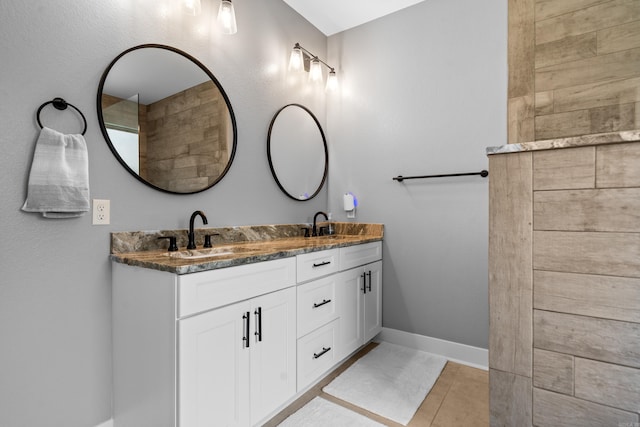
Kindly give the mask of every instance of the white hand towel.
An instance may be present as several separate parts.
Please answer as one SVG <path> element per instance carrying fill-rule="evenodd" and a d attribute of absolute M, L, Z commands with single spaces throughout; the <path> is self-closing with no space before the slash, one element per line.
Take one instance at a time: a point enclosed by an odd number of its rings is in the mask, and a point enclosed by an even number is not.
<path fill-rule="evenodd" d="M 86 142 L 81 134 L 67 135 L 45 127 L 41 131 L 37 141 L 29 177 L 27 197 L 22 210 L 28 212 L 40 212 L 46 218 L 62 218 L 79 217 L 90 210 L 89 197 L 88 158 Z"/>

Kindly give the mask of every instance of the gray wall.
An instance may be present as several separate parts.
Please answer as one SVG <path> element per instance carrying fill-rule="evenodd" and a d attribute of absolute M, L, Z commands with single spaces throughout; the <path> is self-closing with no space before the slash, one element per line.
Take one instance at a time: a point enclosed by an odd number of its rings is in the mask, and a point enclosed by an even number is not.
<path fill-rule="evenodd" d="M 383 326 L 483 348 L 488 346 L 488 283 L 487 260 L 488 196 L 487 180 L 475 177 L 406 181 L 402 184 L 391 180 L 396 175 L 421 175 L 478 171 L 488 167 L 484 147 L 506 144 L 507 32 L 507 1 L 430 0 L 329 38 L 329 63 L 336 66 L 341 78 L 341 96 L 329 97 L 327 117 L 331 156 L 329 206 L 339 220 L 343 218 L 341 194 L 350 190 L 359 198 L 358 221 L 385 223 L 384 259 Z"/>
<path fill-rule="evenodd" d="M 340 211 L 342 192 L 353 191 L 361 200 L 357 220 L 386 223 L 385 260 L 384 326 L 482 347 L 487 346 L 487 192 L 486 181 L 478 178 L 397 183 L 390 180 L 394 175 L 465 171 L 486 168 L 485 146 L 505 143 L 506 55 L 506 1 L 432 0 L 327 39 L 279 0 L 246 0 L 235 2 L 240 32 L 227 38 L 206 29 L 216 2 L 203 0 L 203 18 L 194 26 L 188 18 L 172 10 L 174 1 L 138 0 L 113 0 L 102 2 L 2 0 L 0 6 L 0 97 L 2 200 L 0 207 L 2 245 L 0 295 L 0 426 L 94 426 L 110 417 L 111 363 L 109 231 L 186 227 L 189 214 L 196 209 L 204 210 L 213 226 L 309 221 L 314 212 L 329 207 L 337 219 L 346 219 Z M 166 43 L 196 56 L 213 71 L 231 98 L 239 129 L 237 157 L 228 175 L 214 188 L 196 195 L 178 196 L 153 191 L 127 174 L 109 151 L 98 128 L 95 103 L 97 85 L 104 68 L 122 50 L 141 43 Z M 71 220 L 47 220 L 21 211 L 33 149 L 38 130 L 34 113 L 39 104 L 61 95 L 87 115 L 92 197 L 112 200 L 111 226 L 91 226 L 90 216 Z M 296 202 L 282 195 L 272 180 L 266 159 L 266 135 L 269 121 L 278 108 L 293 101 L 311 107 L 328 131 L 331 159 L 329 188 L 308 204 Z M 297 41 L 330 61 L 339 71 L 343 91 L 326 97 L 288 79 L 286 69 L 290 47 Z M 42 113 L 46 124 L 62 131 L 78 131 L 73 114 Z"/>
<path fill-rule="evenodd" d="M 308 203 L 294 202 L 280 192 L 271 176 L 266 157 L 266 135 L 272 115 L 284 104 L 294 102 L 305 104 L 325 123 L 325 94 L 309 91 L 287 78 L 286 70 L 290 49 L 296 41 L 326 58 L 327 38 L 280 0 L 246 0 L 235 2 L 239 31 L 235 36 L 223 36 L 208 28 L 218 2 L 203 0 L 203 17 L 194 24 L 192 19 L 173 10 L 177 1 L 137 0 L 117 0 L 82 2 L 71 0 L 3 0 L 0 4 L 0 139 L 3 153 L 0 159 L 2 182 L 0 210 L 1 264 L 3 278 L 0 282 L 0 425 L 9 427 L 28 426 L 95 426 L 111 417 L 111 313 L 109 247 L 109 231 L 172 228 L 186 228 L 191 211 L 202 208 L 212 226 L 300 222 L 309 220 L 316 211 L 327 207 L 327 191 Z M 235 112 L 239 131 L 236 158 L 227 176 L 214 188 L 196 195 L 169 195 L 149 189 L 125 172 L 109 150 L 97 125 L 96 91 L 102 72 L 116 55 L 127 48 L 144 43 L 166 43 L 191 53 L 212 70 L 227 92 Z M 26 183 L 38 129 L 34 115 L 39 105 L 59 95 L 82 110 L 87 116 L 91 198 L 111 199 L 111 226 L 92 226 L 90 216 L 67 220 L 49 220 L 19 211 L 26 194 Z M 48 106 L 42 117 L 47 126 L 66 132 L 78 132 L 79 126 L 73 113 L 59 113 Z"/>

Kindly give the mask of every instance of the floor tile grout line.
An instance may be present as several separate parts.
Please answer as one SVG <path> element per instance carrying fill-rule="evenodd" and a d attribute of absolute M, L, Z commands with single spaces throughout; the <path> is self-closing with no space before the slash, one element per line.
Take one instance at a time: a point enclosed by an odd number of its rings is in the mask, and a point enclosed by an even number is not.
<path fill-rule="evenodd" d="M 405 427 L 400 424 L 365 409 L 343 400 L 322 391 L 319 396 L 346 409 L 353 411 L 370 419 L 371 420 L 383 423 L 389 427 L 397 427 L 395 426 Z"/>
<path fill-rule="evenodd" d="M 440 401 L 432 419 L 430 420 L 429 425 L 423 427 L 431 427 L 437 418 L 438 414 L 451 390 L 456 381 L 458 381 L 458 373 L 461 368 L 457 367 L 456 368 L 453 374 L 453 378 L 451 382 L 446 389 L 443 397 Z M 428 393 L 426 398 L 428 397 Z M 446 364 L 445 367 L 446 369 Z"/>

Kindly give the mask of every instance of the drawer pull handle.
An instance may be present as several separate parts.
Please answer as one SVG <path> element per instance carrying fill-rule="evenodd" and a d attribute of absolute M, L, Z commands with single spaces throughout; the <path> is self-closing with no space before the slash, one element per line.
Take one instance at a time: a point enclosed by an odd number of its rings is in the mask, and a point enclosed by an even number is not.
<path fill-rule="evenodd" d="M 324 346 L 323 349 L 320 353 L 314 353 L 313 358 L 316 359 L 317 359 L 327 353 L 327 352 L 331 350 L 331 347 L 325 348 Z"/>
<path fill-rule="evenodd" d="M 245 323 L 245 334 L 243 337 L 243 341 L 245 345 L 245 349 L 246 348 L 250 347 L 250 341 L 249 337 L 250 333 L 250 312 L 246 312 L 243 316 L 243 319 Z"/>
<path fill-rule="evenodd" d="M 368 290 L 370 292 L 372 292 L 371 283 L 372 283 L 371 280 L 371 275 L 372 273 L 370 269 L 368 273 L 367 273 L 369 281 Z"/>
<path fill-rule="evenodd" d="M 322 299 L 324 300 L 320 303 L 315 303 L 313 304 L 313 308 L 317 308 L 327 304 L 331 302 L 333 300 L 329 299 L 330 300 Z"/>
<path fill-rule="evenodd" d="M 362 293 L 366 294 L 367 293 L 367 289 L 366 280 L 367 277 L 366 272 L 359 276 L 362 277 L 363 281 L 363 288 L 360 289 L 364 292 Z"/>
<path fill-rule="evenodd" d="M 313 266 L 314 268 L 323 266 L 327 265 L 331 263 L 331 261 L 323 261 L 325 262 L 317 263 L 318 264 L 314 263 Z"/>

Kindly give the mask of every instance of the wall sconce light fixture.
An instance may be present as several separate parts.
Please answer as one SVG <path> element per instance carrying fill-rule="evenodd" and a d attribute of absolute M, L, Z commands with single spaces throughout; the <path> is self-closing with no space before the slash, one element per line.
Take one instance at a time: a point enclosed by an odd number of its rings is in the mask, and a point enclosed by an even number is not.
<path fill-rule="evenodd" d="M 221 27 L 224 34 L 235 34 L 237 31 L 237 27 L 235 13 L 233 5 L 231 0 L 221 0 L 220 4 L 217 18 L 218 22 Z"/>
<path fill-rule="evenodd" d="M 237 31 L 237 26 L 234 8 L 231 0 L 221 0 L 218 12 L 217 19 L 218 24 L 224 34 L 235 34 Z M 190 15 L 195 16 L 199 15 L 201 11 L 201 0 L 179 0 L 181 1 L 184 12 Z"/>
<path fill-rule="evenodd" d="M 199 0 L 183 0 L 182 3 L 182 7 L 184 12 L 192 16 L 196 16 L 200 14 L 201 10 L 201 1 Z"/>
<path fill-rule="evenodd" d="M 295 71 L 299 71 L 303 70 L 309 72 L 309 81 L 316 83 L 321 83 L 323 79 L 322 70 L 322 65 L 326 66 L 329 70 L 327 78 L 326 90 L 331 91 L 336 90 L 338 84 L 335 69 L 306 49 L 302 47 L 299 43 L 296 43 L 293 48 L 290 56 L 289 69 Z"/>

